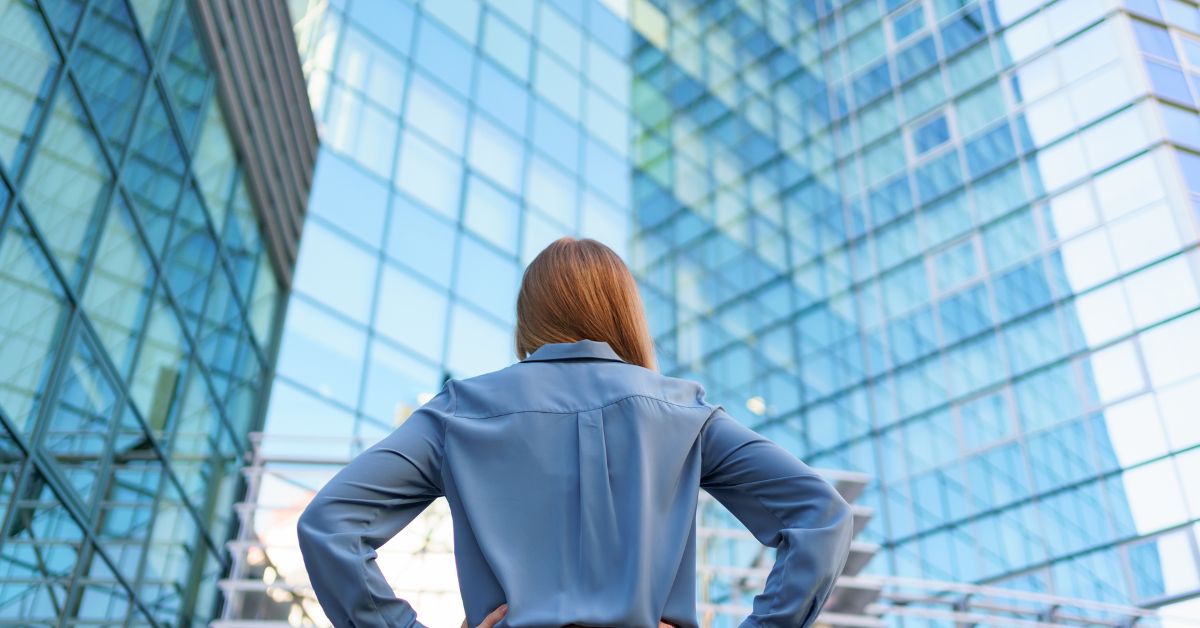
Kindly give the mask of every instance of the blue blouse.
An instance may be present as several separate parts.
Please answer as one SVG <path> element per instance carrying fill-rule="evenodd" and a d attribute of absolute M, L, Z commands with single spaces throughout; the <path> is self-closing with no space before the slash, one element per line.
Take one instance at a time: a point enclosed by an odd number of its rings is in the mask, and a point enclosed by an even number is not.
<path fill-rule="evenodd" d="M 523 360 L 492 373 L 446 382 L 441 391 L 386 437 L 357 456 L 320 490 L 298 519 L 299 546 L 316 595 L 329 619 L 338 627 L 422 626 L 410 604 L 396 597 L 376 563 L 376 551 L 438 497 L 446 496 L 452 514 L 455 562 L 468 624 L 475 627 L 502 602 L 510 606 L 499 627 L 559 627 L 570 624 L 656 628 L 660 619 L 687 628 L 697 627 L 695 563 L 698 492 L 702 487 L 734 514 L 762 544 L 777 549 L 775 564 L 742 627 L 811 626 L 847 560 L 852 533 L 852 510 L 834 488 L 794 455 L 732 418 L 723 407 L 706 401 L 704 388 L 694 381 L 670 377 L 622 360 L 605 341 L 545 344 Z"/>

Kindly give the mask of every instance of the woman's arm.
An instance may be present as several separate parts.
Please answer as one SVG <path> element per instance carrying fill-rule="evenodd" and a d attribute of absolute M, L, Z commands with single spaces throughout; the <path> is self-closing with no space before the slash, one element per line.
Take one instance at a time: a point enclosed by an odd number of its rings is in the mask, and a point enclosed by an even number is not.
<path fill-rule="evenodd" d="M 395 596 L 376 562 L 376 550 L 406 526 L 436 498 L 444 495 L 441 470 L 443 457 L 444 420 L 453 413 L 453 392 L 448 382 L 436 396 L 411 414 L 405 422 L 378 443 L 361 453 L 320 489 L 298 519 L 297 530 L 300 550 L 314 591 L 327 617 L 337 626 L 423 628 L 410 604 Z"/>
<path fill-rule="evenodd" d="M 853 516 L 848 504 L 831 485 L 800 460 L 779 445 L 737 422 L 720 406 L 711 406 L 715 409 L 702 429 L 702 469 L 701 486 L 735 515 L 763 544 L 777 549 L 775 563 L 767 578 L 764 592 L 754 597 L 752 614 L 742 622 L 741 627 L 807 627 L 814 623 L 847 559 L 853 532 Z"/>

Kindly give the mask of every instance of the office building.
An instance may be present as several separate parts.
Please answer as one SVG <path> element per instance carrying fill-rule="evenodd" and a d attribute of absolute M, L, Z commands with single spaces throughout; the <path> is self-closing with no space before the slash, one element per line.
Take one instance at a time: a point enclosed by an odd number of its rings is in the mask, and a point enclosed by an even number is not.
<path fill-rule="evenodd" d="M 859 500 L 876 511 L 862 538 L 881 546 L 867 574 L 983 584 L 1113 603 L 1165 608 L 1197 594 L 1200 360 L 1200 314 L 1196 195 L 1200 190 L 1200 120 L 1197 116 L 1200 11 L 1184 1 L 862 0 L 856 2 L 654 3 L 633 54 L 635 256 L 666 370 L 707 381 L 711 392 L 814 465 L 865 472 L 876 479 Z M 1200 616 L 1194 600 L 1173 609 Z"/>
<path fill-rule="evenodd" d="M 0 622 L 24 626 L 186 626 L 207 624 L 222 603 L 216 581 L 229 568 L 224 543 L 237 526 L 234 511 L 242 455 L 259 423 L 304 206 L 316 138 L 310 110 L 302 100 L 289 112 L 247 110 L 222 87 L 231 68 L 258 75 L 243 63 L 272 34 L 291 45 L 292 70 L 274 76 L 304 96 L 298 58 L 283 6 L 255 14 L 259 31 L 233 38 L 226 15 L 213 17 L 221 3 L 0 0 L 0 355 Z M 265 154 L 245 144 L 244 121 L 286 128 L 295 141 Z M 266 171 L 295 175 L 288 183 L 263 178 Z M 257 103 L 270 108 L 273 99 L 261 95 Z"/>
<path fill-rule="evenodd" d="M 270 598 L 243 604 L 264 616 L 320 621 L 294 547 L 294 516 L 338 464 L 388 432 L 451 377 L 468 377 L 512 362 L 513 301 L 523 265 L 546 243 L 564 233 L 596 237 L 622 252 L 640 280 L 664 372 L 699 380 L 737 416 L 817 467 L 862 472 L 874 478 L 857 501 L 874 514 L 859 538 L 878 549 L 864 570 L 894 625 L 925 625 L 888 602 L 889 585 L 902 579 L 973 584 L 1197 615 L 1200 451 L 1200 360 L 1200 261 L 1196 199 L 1200 189 L 1200 11 L 1186 0 L 995 0 L 619 1 L 297 2 L 291 9 L 322 144 L 263 442 L 264 464 L 242 571 L 229 590 Z M 445 504 L 439 501 L 380 558 L 386 575 L 429 623 L 460 621 Z M 729 538 L 701 548 L 704 564 L 746 577 L 713 576 L 700 587 L 701 606 L 714 626 L 733 625 L 749 608 L 765 556 L 752 540 Z M 1097 608 L 1065 604 L 1053 612 L 1100 618 Z M 718 512 L 702 514 L 706 526 L 737 526 Z"/>
<path fill-rule="evenodd" d="M 584 234 L 601 239 L 625 255 L 631 220 L 629 152 L 632 38 L 627 22 L 601 3 L 358 2 L 292 2 L 291 9 L 321 144 L 266 423 L 263 452 L 290 460 L 343 458 L 382 437 L 440 388 L 444 377 L 467 377 L 511 363 L 516 291 L 523 267 L 542 247 L 563 234 Z M 320 619 L 312 602 L 282 584 L 305 581 L 294 539 L 295 516 L 335 466 L 284 462 L 252 476 L 262 482 L 246 522 L 252 530 L 234 549 L 246 559 L 227 584 L 231 601 L 225 618 Z M 424 621 L 458 625 L 462 608 L 456 587 L 448 541 L 448 511 L 440 500 L 404 535 L 425 551 L 395 570 L 383 565 L 393 584 L 418 604 Z M 280 585 L 264 592 L 263 578 Z"/>

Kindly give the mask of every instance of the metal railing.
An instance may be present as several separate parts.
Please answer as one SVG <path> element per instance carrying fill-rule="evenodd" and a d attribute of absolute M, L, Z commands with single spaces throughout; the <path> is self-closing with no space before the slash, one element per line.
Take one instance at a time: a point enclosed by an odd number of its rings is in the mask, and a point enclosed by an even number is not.
<path fill-rule="evenodd" d="M 372 443 L 361 439 L 333 439 L 321 437 L 270 437 L 255 432 L 243 471 L 248 483 L 246 499 L 235 506 L 240 525 L 237 537 L 227 544 L 232 557 L 231 571 L 218 583 L 226 599 L 222 615 L 210 625 L 216 628 L 251 628 L 329 625 L 313 594 L 296 545 L 295 521 L 312 495 L 335 471 Z M 961 626 L 1049 627 L 1054 626 L 1158 626 L 1167 618 L 1171 626 L 1200 626 L 1200 620 L 1163 617 L 1153 610 L 986 585 L 863 574 L 879 546 L 855 539 L 845 567 L 818 620 L 821 626 L 856 628 L 883 627 L 889 617 L 929 620 Z M 745 528 L 704 525 L 705 520 L 733 520 L 716 500 L 702 491 L 697 517 L 697 577 L 702 581 L 697 608 L 703 626 L 737 622 L 751 613 L 751 608 L 729 600 L 749 599 L 762 589 L 773 562 L 768 551 Z M 379 550 L 377 564 L 448 564 L 453 572 L 449 508 L 444 500 L 437 500 L 398 537 Z M 456 580 L 399 583 L 383 569 L 397 591 L 426 614 L 428 606 L 449 606 L 445 619 L 462 616 Z M 853 506 L 856 536 L 875 513 L 871 508 L 855 503 L 871 479 L 862 473 L 818 469 Z M 705 563 L 702 548 L 719 543 L 744 543 L 753 549 L 753 559 L 734 566 Z M 715 579 L 730 593 L 716 600 L 707 597 Z"/>

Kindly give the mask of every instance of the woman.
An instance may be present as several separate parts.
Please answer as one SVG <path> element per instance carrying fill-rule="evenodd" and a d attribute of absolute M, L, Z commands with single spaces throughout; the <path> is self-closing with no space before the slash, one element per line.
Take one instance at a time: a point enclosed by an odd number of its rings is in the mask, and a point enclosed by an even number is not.
<path fill-rule="evenodd" d="M 625 264 L 612 250 L 595 240 L 564 237 L 550 244 L 526 268 L 517 300 L 516 351 L 519 362 L 488 374 L 451 381 L 388 436 L 356 457 L 319 491 L 298 521 L 299 545 L 318 600 L 335 626 L 422 626 L 410 604 L 394 595 L 375 562 L 376 551 L 438 497 L 446 496 L 452 513 L 455 560 L 469 626 L 697 626 L 695 561 L 697 493 L 702 487 L 729 509 L 763 544 L 777 549 L 775 564 L 742 627 L 809 626 L 814 622 L 846 560 L 852 533 L 852 511 L 836 491 L 797 457 L 733 419 L 721 405 L 710 403 L 698 382 L 659 375 L 637 287 Z"/>

